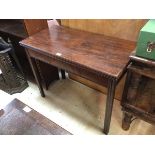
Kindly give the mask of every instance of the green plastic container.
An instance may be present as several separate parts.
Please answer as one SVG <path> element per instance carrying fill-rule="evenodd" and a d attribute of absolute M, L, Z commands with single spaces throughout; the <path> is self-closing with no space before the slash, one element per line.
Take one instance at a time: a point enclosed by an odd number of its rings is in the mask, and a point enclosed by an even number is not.
<path fill-rule="evenodd" d="M 137 44 L 136 55 L 137 56 L 153 60 L 155 60 L 155 19 L 151 19 L 153 20 L 149 20 L 140 31 L 138 42 Z"/>

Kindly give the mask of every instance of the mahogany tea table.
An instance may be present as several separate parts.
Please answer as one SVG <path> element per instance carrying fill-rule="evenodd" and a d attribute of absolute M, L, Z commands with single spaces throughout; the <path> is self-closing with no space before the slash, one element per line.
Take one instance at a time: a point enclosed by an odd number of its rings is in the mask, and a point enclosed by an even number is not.
<path fill-rule="evenodd" d="M 65 70 L 69 73 L 72 73 L 94 82 L 103 86 L 107 87 L 108 91 L 107 95 L 105 117 L 104 124 L 104 128 L 103 133 L 108 134 L 110 126 L 114 98 L 115 90 L 116 86 L 126 71 L 126 68 L 129 62 L 129 56 L 131 52 L 135 49 L 135 42 L 125 40 L 92 33 L 73 29 L 61 26 L 54 25 L 51 27 L 43 30 L 36 34 L 35 34 L 20 42 L 20 45 L 25 47 L 27 51 L 27 55 L 39 88 L 42 97 L 46 96 L 45 95 L 41 83 L 41 79 L 37 65 L 37 60 L 39 60 Z"/>

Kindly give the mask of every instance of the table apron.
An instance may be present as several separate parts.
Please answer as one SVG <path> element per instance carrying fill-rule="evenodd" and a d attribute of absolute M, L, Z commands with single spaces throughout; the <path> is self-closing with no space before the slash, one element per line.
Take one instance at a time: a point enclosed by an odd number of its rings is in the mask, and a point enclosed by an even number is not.
<path fill-rule="evenodd" d="M 88 69 L 84 68 L 81 67 L 72 63 L 70 63 L 66 61 L 62 61 L 52 57 L 48 56 L 45 55 L 38 52 L 36 52 L 32 50 L 28 50 L 30 58 L 31 57 L 37 59 L 44 62 L 52 65 L 59 68 L 66 70 L 68 72 L 72 73 L 89 80 L 101 85 L 107 87 L 107 84 L 109 79 L 113 79 L 113 77 L 106 75 L 105 76 L 95 73 Z"/>

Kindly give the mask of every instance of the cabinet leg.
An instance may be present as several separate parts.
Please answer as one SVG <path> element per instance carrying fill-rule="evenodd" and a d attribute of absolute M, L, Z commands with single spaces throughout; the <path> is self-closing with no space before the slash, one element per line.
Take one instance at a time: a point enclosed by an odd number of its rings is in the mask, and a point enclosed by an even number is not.
<path fill-rule="evenodd" d="M 133 116 L 131 114 L 124 112 L 124 116 L 122 122 L 122 127 L 124 130 L 128 130 L 130 128 L 131 120 Z"/>

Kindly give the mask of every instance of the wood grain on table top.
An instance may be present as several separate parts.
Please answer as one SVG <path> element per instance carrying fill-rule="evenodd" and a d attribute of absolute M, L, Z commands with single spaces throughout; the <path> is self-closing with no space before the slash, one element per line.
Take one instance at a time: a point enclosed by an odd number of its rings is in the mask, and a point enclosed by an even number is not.
<path fill-rule="evenodd" d="M 59 59 L 65 60 L 82 66 L 96 71 L 100 73 L 106 74 L 116 78 L 120 77 L 129 60 L 129 56 L 131 52 L 135 49 L 135 42 L 120 39 L 106 36 L 92 33 L 73 29 L 64 27 L 62 26 L 53 25 L 53 26 L 42 31 L 20 42 L 21 45 L 30 49 L 32 49 L 43 54 L 45 54 L 52 57 L 59 57 Z M 61 56 L 57 56 L 56 53 L 61 53 Z"/>

